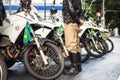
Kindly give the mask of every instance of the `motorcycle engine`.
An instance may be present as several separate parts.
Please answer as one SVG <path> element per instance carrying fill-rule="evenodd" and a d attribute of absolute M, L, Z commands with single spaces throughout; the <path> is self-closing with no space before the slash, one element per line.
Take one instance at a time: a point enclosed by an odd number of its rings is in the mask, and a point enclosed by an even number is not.
<path fill-rule="evenodd" d="M 7 36 L 0 36 L 1 37 L 0 42 L 0 47 L 4 47 L 12 45 L 11 44 L 11 42 Z"/>

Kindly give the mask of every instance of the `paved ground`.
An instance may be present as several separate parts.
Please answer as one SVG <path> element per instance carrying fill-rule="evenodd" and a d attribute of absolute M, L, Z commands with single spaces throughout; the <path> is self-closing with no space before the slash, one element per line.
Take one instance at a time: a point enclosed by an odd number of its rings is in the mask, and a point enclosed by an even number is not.
<path fill-rule="evenodd" d="M 77 75 L 73 76 L 67 75 L 62 75 L 57 79 L 55 80 L 120 80 L 120 37 L 111 37 L 111 39 L 114 43 L 115 47 L 113 51 L 100 58 L 89 58 L 91 59 L 86 62 L 82 64 L 82 67 L 83 71 Z M 26 72 L 22 63 L 16 63 L 13 67 L 9 69 L 9 80 L 37 80 L 32 77 Z"/>

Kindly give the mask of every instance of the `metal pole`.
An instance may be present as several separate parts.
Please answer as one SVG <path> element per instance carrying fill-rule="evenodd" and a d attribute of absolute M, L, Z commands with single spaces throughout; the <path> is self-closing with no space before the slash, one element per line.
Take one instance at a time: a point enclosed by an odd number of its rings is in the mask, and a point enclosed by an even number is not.
<path fill-rule="evenodd" d="M 12 6 L 11 8 L 12 4 L 11 6 L 11 0 L 9 0 L 9 12 L 10 16 L 11 14 Z"/>
<path fill-rule="evenodd" d="M 44 18 L 46 21 L 46 0 L 44 0 Z"/>
<path fill-rule="evenodd" d="M 101 19 L 101 22 L 104 28 L 105 28 L 105 0 L 103 0 L 102 3 L 102 13 L 103 15 Z"/>

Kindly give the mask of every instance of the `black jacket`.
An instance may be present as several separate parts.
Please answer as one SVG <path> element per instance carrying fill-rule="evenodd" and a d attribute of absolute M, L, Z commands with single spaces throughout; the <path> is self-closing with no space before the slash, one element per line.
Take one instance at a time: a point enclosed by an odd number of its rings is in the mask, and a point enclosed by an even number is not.
<path fill-rule="evenodd" d="M 78 23 L 78 25 L 80 21 L 79 20 L 81 16 L 82 10 L 81 6 L 82 8 L 81 0 L 63 0 L 63 8 L 62 12 L 63 18 L 64 23 L 68 24 L 71 23 Z"/>
<path fill-rule="evenodd" d="M 3 4 L 2 0 L 0 2 L 0 21 L 2 21 L 6 18 L 6 14 Z"/>

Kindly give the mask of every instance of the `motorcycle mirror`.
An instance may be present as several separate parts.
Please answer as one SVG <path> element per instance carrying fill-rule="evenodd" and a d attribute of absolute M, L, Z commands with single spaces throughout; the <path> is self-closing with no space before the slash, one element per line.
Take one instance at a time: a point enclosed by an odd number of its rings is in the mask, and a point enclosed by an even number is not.
<path fill-rule="evenodd" d="M 50 12 L 52 13 L 50 14 L 56 14 L 57 13 L 57 9 L 51 8 Z"/>
<path fill-rule="evenodd" d="M 57 9 L 54 8 L 55 4 L 55 0 L 53 0 L 53 5 L 51 6 L 50 13 L 52 14 L 56 14 L 57 13 Z"/>

